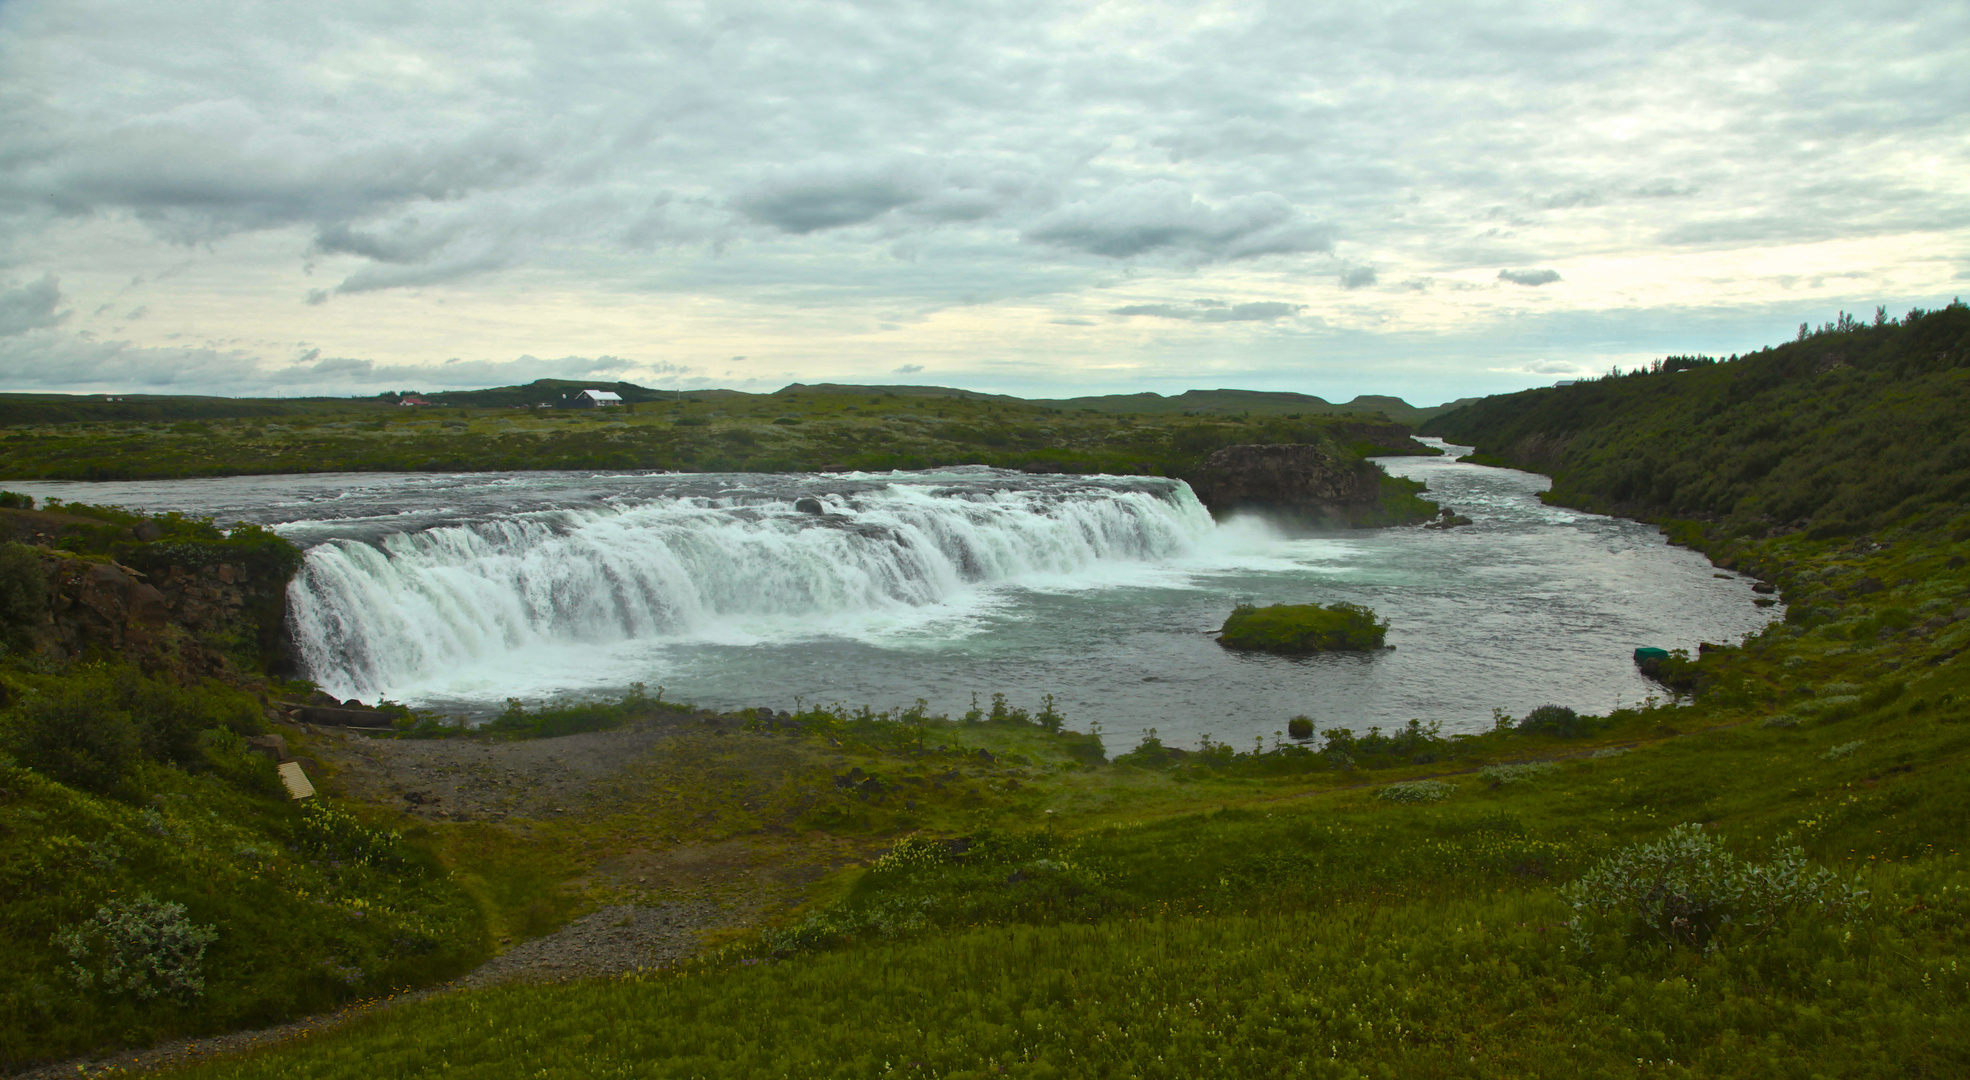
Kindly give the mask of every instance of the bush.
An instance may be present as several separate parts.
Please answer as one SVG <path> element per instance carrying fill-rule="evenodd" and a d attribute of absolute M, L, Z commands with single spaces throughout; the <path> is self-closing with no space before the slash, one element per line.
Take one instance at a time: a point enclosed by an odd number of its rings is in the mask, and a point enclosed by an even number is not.
<path fill-rule="evenodd" d="M 215 928 L 192 925 L 182 904 L 155 901 L 148 893 L 129 901 L 115 900 L 98 908 L 91 921 L 57 932 L 52 943 L 66 951 L 71 961 L 70 975 L 83 989 L 96 988 L 109 995 L 133 994 L 140 1000 L 165 997 L 186 1005 L 203 993 L 204 983 L 201 969 L 205 948 L 217 939 Z"/>
<path fill-rule="evenodd" d="M 1371 609 L 1347 602 L 1323 606 L 1277 604 L 1262 608 L 1240 604 L 1224 622 L 1218 643 L 1227 648 L 1288 653 L 1310 653 L 1335 650 L 1365 651 L 1382 647 L 1389 624 L 1378 620 Z"/>
<path fill-rule="evenodd" d="M 21 762 L 61 783 L 102 795 L 118 787 L 141 755 L 142 741 L 138 727 L 125 711 L 106 708 L 89 686 L 67 685 L 30 697 L 23 706 L 16 739 Z"/>
<path fill-rule="evenodd" d="M 1856 740 L 1830 748 L 1821 756 L 1823 760 L 1831 761 L 1840 759 L 1850 755 L 1864 745 L 1864 740 Z"/>
<path fill-rule="evenodd" d="M 1479 778 L 1495 788 L 1502 786 L 1529 783 L 1559 768 L 1557 763 L 1549 761 L 1506 764 L 1485 766 L 1478 771 Z"/>
<path fill-rule="evenodd" d="M 1312 738 L 1314 733 L 1314 726 L 1312 720 L 1308 717 L 1302 715 L 1291 718 L 1287 726 L 1287 732 L 1290 737 L 1296 740 L 1307 740 Z"/>
<path fill-rule="evenodd" d="M 86 665 L 52 686 L 24 694 L 13 740 L 24 763 L 67 785 L 106 794 L 116 787 L 142 757 L 184 768 L 201 769 L 213 764 L 201 744 L 201 733 L 215 729 L 245 735 L 266 729 L 253 696 L 211 682 L 195 689 L 181 688 L 128 667 Z"/>
<path fill-rule="evenodd" d="M 1377 793 L 1379 798 L 1390 801 L 1406 803 L 1426 803 L 1440 801 L 1449 797 L 1455 792 L 1455 784 L 1432 780 L 1419 780 L 1392 784 L 1383 788 Z"/>
<path fill-rule="evenodd" d="M 1594 726 L 1592 717 L 1582 717 L 1570 708 L 1553 704 L 1546 704 L 1533 709 L 1528 715 L 1517 723 L 1516 728 L 1520 733 L 1549 735 L 1564 738 L 1578 737 L 1590 733 Z"/>
<path fill-rule="evenodd" d="M 401 835 L 395 831 L 367 826 L 340 809 L 317 799 L 303 804 L 301 819 L 294 832 L 294 846 L 303 853 L 348 866 L 384 868 L 402 867 L 407 861 Z"/>
<path fill-rule="evenodd" d="M 25 651 L 32 643 L 34 630 L 48 609 L 48 585 L 37 552 L 23 544 L 8 542 L 0 545 L 0 638 L 11 651 Z"/>
<path fill-rule="evenodd" d="M 1723 932 L 1755 937 L 1796 916 L 1850 917 L 1864 909 L 1866 893 L 1843 883 L 1828 869 L 1809 866 L 1800 847 L 1783 848 L 1768 865 L 1736 859 L 1698 824 L 1682 824 L 1658 841 L 1633 845 L 1610 856 L 1564 890 L 1563 896 L 1574 910 L 1573 931 L 1581 948 L 1591 948 L 1597 934 L 1612 931 L 1632 940 L 1658 941 L 1672 948 L 1713 949 Z"/>

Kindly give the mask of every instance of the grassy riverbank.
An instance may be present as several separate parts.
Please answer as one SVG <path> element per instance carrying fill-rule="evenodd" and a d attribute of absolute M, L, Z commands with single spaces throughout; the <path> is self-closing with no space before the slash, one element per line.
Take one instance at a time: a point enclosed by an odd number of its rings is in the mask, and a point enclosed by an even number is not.
<path fill-rule="evenodd" d="M 1970 874 L 1959 847 L 1966 823 L 1964 670 L 1946 661 L 1890 693 L 1853 694 L 1891 660 L 1920 665 L 1936 654 L 1923 643 L 1859 656 L 1782 629 L 1754 640 L 1717 670 L 1718 702 L 1635 710 L 1600 719 L 1576 739 L 1505 732 L 1448 740 L 1422 732 L 1328 737 L 1319 749 L 1218 747 L 1153 764 L 1091 765 L 1063 754 L 1022 763 L 1003 802 L 969 812 L 893 817 L 914 785 L 890 776 L 868 803 L 849 795 L 875 834 L 965 838 L 965 844 L 914 842 L 823 890 L 806 914 L 734 941 L 699 965 L 624 980 L 457 995 L 405 1007 L 281 1050 L 189 1070 L 195 1076 L 523 1075 L 788 1076 L 938 1075 L 1559 1076 L 1642 1070 L 1670 1075 L 1948 1075 L 1970 1058 L 1963 1036 L 1970 976 L 1962 966 Z M 1608 855 L 1688 821 L 1703 822 L 1732 852 L 1762 863 L 1792 843 L 1867 896 L 1863 912 L 1792 908 L 1770 932 L 1719 933 L 1712 951 L 1669 947 L 1645 931 L 1576 938 L 1564 887 Z M 925 781 L 945 769 L 934 752 L 912 760 Z M 962 734 L 962 723 L 925 726 L 931 744 Z M 1408 794 L 1432 777 L 1442 787 L 1421 800 Z"/>

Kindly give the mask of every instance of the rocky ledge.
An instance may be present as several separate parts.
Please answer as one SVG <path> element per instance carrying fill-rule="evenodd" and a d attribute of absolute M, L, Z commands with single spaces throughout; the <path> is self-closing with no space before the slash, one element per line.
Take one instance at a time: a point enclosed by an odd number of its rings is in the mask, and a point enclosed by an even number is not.
<path fill-rule="evenodd" d="M 1323 524 L 1350 526 L 1363 511 L 1374 509 L 1381 500 L 1383 472 L 1372 462 L 1348 456 L 1331 446 L 1299 443 L 1234 445 L 1213 452 L 1190 483 L 1200 500 L 1216 515 L 1241 510 L 1258 510 Z"/>

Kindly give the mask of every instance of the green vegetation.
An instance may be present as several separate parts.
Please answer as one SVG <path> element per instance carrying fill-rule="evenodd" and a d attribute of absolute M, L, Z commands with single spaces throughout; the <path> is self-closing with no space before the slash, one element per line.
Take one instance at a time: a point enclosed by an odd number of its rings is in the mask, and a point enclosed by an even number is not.
<path fill-rule="evenodd" d="M 1221 446 L 1262 442 L 1331 442 L 1356 455 L 1428 453 L 1401 426 L 1375 413 L 1105 413 L 953 391 L 915 397 L 880 388 L 792 386 L 776 393 L 624 391 L 642 403 L 595 409 L 536 409 L 506 398 L 557 397 L 574 383 L 447 395 L 467 405 L 405 407 L 391 399 L 260 403 L 288 410 L 277 417 L 254 412 L 173 423 L 114 414 L 75 416 L 71 404 L 30 402 L 16 409 L 0 443 L 0 476 L 16 479 L 106 480 L 335 471 L 453 471 L 618 468 L 704 472 L 890 470 L 973 464 L 1048 472 L 1186 476 Z"/>
<path fill-rule="evenodd" d="M 1795 341 L 1723 362 L 1675 357 L 1646 369 L 1570 385 L 1490 398 L 1427 421 L 1424 431 L 1476 447 L 1478 462 L 1532 469 L 1554 477 L 1549 502 L 1667 523 L 1680 519 L 1693 522 L 1672 535 L 1685 539 L 1763 538 L 1806 529 L 1822 539 L 1915 524 L 1926 533 L 1949 529 L 1970 493 L 1970 431 L 1962 421 L 1970 411 L 1970 308 L 1959 302 L 1937 311 L 1912 311 L 1899 321 L 1878 310 L 1871 324 L 1844 315 Z"/>
<path fill-rule="evenodd" d="M 1374 611 L 1362 606 L 1343 602 L 1324 606 L 1315 604 L 1274 604 L 1262 608 L 1241 604 L 1226 618 L 1217 640 L 1226 648 L 1298 654 L 1339 650 L 1364 651 L 1382 648 L 1388 626 L 1386 620 L 1378 621 Z"/>
<path fill-rule="evenodd" d="M 214 683 L 188 689 L 124 666 L 85 664 L 48 674 L 15 665 L 3 675 L 13 706 L 0 719 L 0 971 L 0 1062 L 13 1065 L 104 1045 L 256 1025 L 366 995 L 455 975 L 487 952 L 476 907 L 424 851 L 336 809 L 290 802 L 270 763 L 240 739 L 265 727 L 253 695 Z"/>
<path fill-rule="evenodd" d="M 950 832 L 926 823 L 811 912 L 683 968 L 615 981 L 454 995 L 383 1013 L 306 1043 L 185 1070 L 196 1077 L 335 1077 L 377 1074 L 739 1076 L 986 1075 L 1381 1075 L 1585 1075 L 1643 1067 L 1673 1075 L 1947 1075 L 1966 1059 L 1970 870 L 1956 846 L 1966 823 L 1965 726 L 1937 722 L 1936 703 L 1970 691 L 1964 672 L 1950 669 L 1881 708 L 1799 732 L 1741 723 L 1742 713 L 1697 705 L 1632 709 L 1607 718 L 1609 738 L 1642 745 L 1631 754 L 1563 758 L 1536 783 L 1489 785 L 1450 762 L 1376 769 L 1393 782 L 1362 785 L 1362 767 L 1269 774 L 1264 763 L 1296 748 L 1219 755 L 1218 765 L 1026 768 L 1020 798 Z M 1479 759 L 1579 745 L 1504 729 L 1447 743 Z M 1846 759 L 1821 760 L 1824 747 L 1865 729 L 1869 745 Z M 1748 650 L 1783 671 L 1782 634 Z M 1386 798 L 1379 792 L 1422 781 L 1428 798 Z M 927 744 L 967 730 L 931 720 Z"/>

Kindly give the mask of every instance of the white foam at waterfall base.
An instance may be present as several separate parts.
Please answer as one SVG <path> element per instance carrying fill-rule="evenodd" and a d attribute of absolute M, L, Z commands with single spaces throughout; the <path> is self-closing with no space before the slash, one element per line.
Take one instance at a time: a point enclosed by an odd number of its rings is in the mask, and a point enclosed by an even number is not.
<path fill-rule="evenodd" d="M 1208 515 L 1184 486 L 976 489 L 899 483 L 826 498 L 826 515 L 801 514 L 788 502 L 698 497 L 659 499 L 614 506 L 544 510 L 387 536 L 375 544 L 341 539 L 314 547 L 290 594 L 297 645 L 313 678 L 338 696 L 409 695 L 481 681 L 591 685 L 632 669 L 644 678 L 663 643 L 688 641 L 743 643 L 817 636 L 894 640 L 915 634 L 960 635 L 995 603 L 993 588 L 1023 581 L 1098 581 L 1103 567 L 1151 564 L 1188 554 L 1213 530 Z"/>

